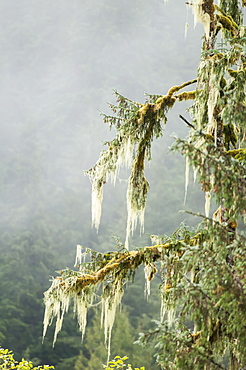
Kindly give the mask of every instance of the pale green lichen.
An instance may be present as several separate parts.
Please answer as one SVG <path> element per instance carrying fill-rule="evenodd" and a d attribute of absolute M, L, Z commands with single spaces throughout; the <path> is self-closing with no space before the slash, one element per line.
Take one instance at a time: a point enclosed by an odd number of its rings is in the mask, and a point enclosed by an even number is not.
<path fill-rule="evenodd" d="M 194 15 L 194 27 L 199 22 L 203 24 L 206 38 L 207 39 L 209 38 L 210 28 L 210 16 L 208 13 L 204 12 L 203 7 L 204 0 L 194 0 L 191 7 Z"/>
<path fill-rule="evenodd" d="M 111 337 L 113 325 L 115 320 L 116 312 L 117 309 L 121 302 L 123 295 L 124 291 L 123 290 L 122 281 L 119 279 L 114 285 L 109 294 L 103 294 L 102 299 L 101 323 L 104 327 L 104 331 L 105 343 L 108 350 L 108 361 L 110 356 Z"/>

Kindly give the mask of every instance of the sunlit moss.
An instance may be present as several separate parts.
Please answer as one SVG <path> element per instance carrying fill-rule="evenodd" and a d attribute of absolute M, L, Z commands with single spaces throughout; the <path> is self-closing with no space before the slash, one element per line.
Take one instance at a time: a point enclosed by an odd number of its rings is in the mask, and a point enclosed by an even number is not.
<path fill-rule="evenodd" d="M 222 15 L 223 14 L 218 15 L 218 13 L 216 16 L 218 21 L 222 26 L 224 30 L 230 31 L 230 33 L 234 36 L 236 36 L 238 28 L 238 26 L 230 17 Z"/>
<path fill-rule="evenodd" d="M 191 91 L 189 92 L 184 92 L 177 95 L 178 100 L 181 101 L 193 99 L 195 99 L 196 95 L 196 91 Z"/>

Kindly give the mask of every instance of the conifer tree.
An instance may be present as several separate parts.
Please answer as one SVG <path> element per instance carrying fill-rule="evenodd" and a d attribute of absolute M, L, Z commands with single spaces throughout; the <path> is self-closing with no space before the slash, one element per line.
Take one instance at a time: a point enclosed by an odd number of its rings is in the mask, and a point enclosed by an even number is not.
<path fill-rule="evenodd" d="M 44 336 L 52 319 L 56 318 L 54 342 L 62 326 L 63 317 L 73 300 L 82 337 L 85 331 L 87 310 L 100 295 L 105 337 L 109 352 L 111 335 L 116 310 L 122 299 L 126 282 L 132 279 L 137 268 L 144 264 L 147 295 L 150 290 L 150 283 L 157 272 L 161 275 L 160 298 L 162 303 L 161 318 L 155 330 L 140 335 L 139 342 L 147 344 L 151 339 L 156 342 L 158 364 L 164 369 L 246 369 L 246 250 L 242 219 L 246 211 L 246 148 L 245 144 L 246 110 L 245 88 L 246 74 L 246 29 L 243 25 L 242 7 L 246 4 L 235 0 L 191 0 L 188 4 L 194 14 L 195 23 L 200 21 L 205 27 L 200 61 L 197 73 L 192 80 L 170 88 L 165 95 L 148 95 L 143 104 L 131 100 L 116 92 L 116 105 L 111 105 L 112 115 L 104 115 L 104 121 L 116 129 L 116 136 L 101 153 L 96 165 L 87 172 L 92 182 L 92 221 L 95 227 L 99 228 L 104 185 L 109 181 L 114 181 L 122 165 L 130 169 L 127 193 L 127 213 L 126 240 L 123 248 L 110 253 L 101 253 L 78 246 L 77 257 L 78 271 L 64 270 L 53 281 L 45 296 Z M 174 105 L 183 100 L 190 100 L 190 121 L 181 116 L 191 129 L 187 139 L 175 139 L 172 150 L 180 152 L 186 159 L 186 190 L 188 186 L 189 168 L 193 169 L 195 178 L 200 184 L 205 196 L 205 214 L 193 214 L 200 219 L 196 229 L 192 230 L 182 226 L 170 237 L 152 237 L 152 245 L 136 249 L 130 248 L 129 237 L 139 223 L 142 231 L 144 226 L 144 214 L 149 184 L 145 176 L 145 163 L 151 159 L 151 147 L 153 140 L 161 138 L 167 121 L 167 113 Z M 211 197 L 217 204 L 217 210 L 211 217 L 210 206 Z M 83 259 L 90 255 L 90 261 Z"/>

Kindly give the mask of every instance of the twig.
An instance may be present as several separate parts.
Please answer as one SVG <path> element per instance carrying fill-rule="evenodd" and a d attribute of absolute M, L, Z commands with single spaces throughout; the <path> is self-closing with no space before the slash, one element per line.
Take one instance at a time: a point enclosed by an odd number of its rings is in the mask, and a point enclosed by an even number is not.
<path fill-rule="evenodd" d="M 195 126 L 188 121 L 181 115 L 178 116 L 190 127 L 194 129 L 195 129 Z"/>

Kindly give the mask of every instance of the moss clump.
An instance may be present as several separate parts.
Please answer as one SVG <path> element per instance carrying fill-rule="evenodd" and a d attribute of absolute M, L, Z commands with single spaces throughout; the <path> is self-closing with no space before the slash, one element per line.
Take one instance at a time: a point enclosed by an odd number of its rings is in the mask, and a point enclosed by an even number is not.
<path fill-rule="evenodd" d="M 180 101 L 184 101 L 192 99 L 195 99 L 196 95 L 196 91 L 192 91 L 188 92 L 185 92 L 181 93 L 178 95 L 177 96 L 178 100 Z"/>
<path fill-rule="evenodd" d="M 233 20 L 230 16 L 226 16 L 222 14 L 217 14 L 216 16 L 217 20 L 222 26 L 224 29 L 230 32 L 232 36 L 237 36 L 238 26 Z"/>
<path fill-rule="evenodd" d="M 227 153 L 233 157 L 239 160 L 239 161 L 243 161 L 242 160 L 246 162 L 246 148 L 242 148 L 238 149 L 228 150 Z"/>

